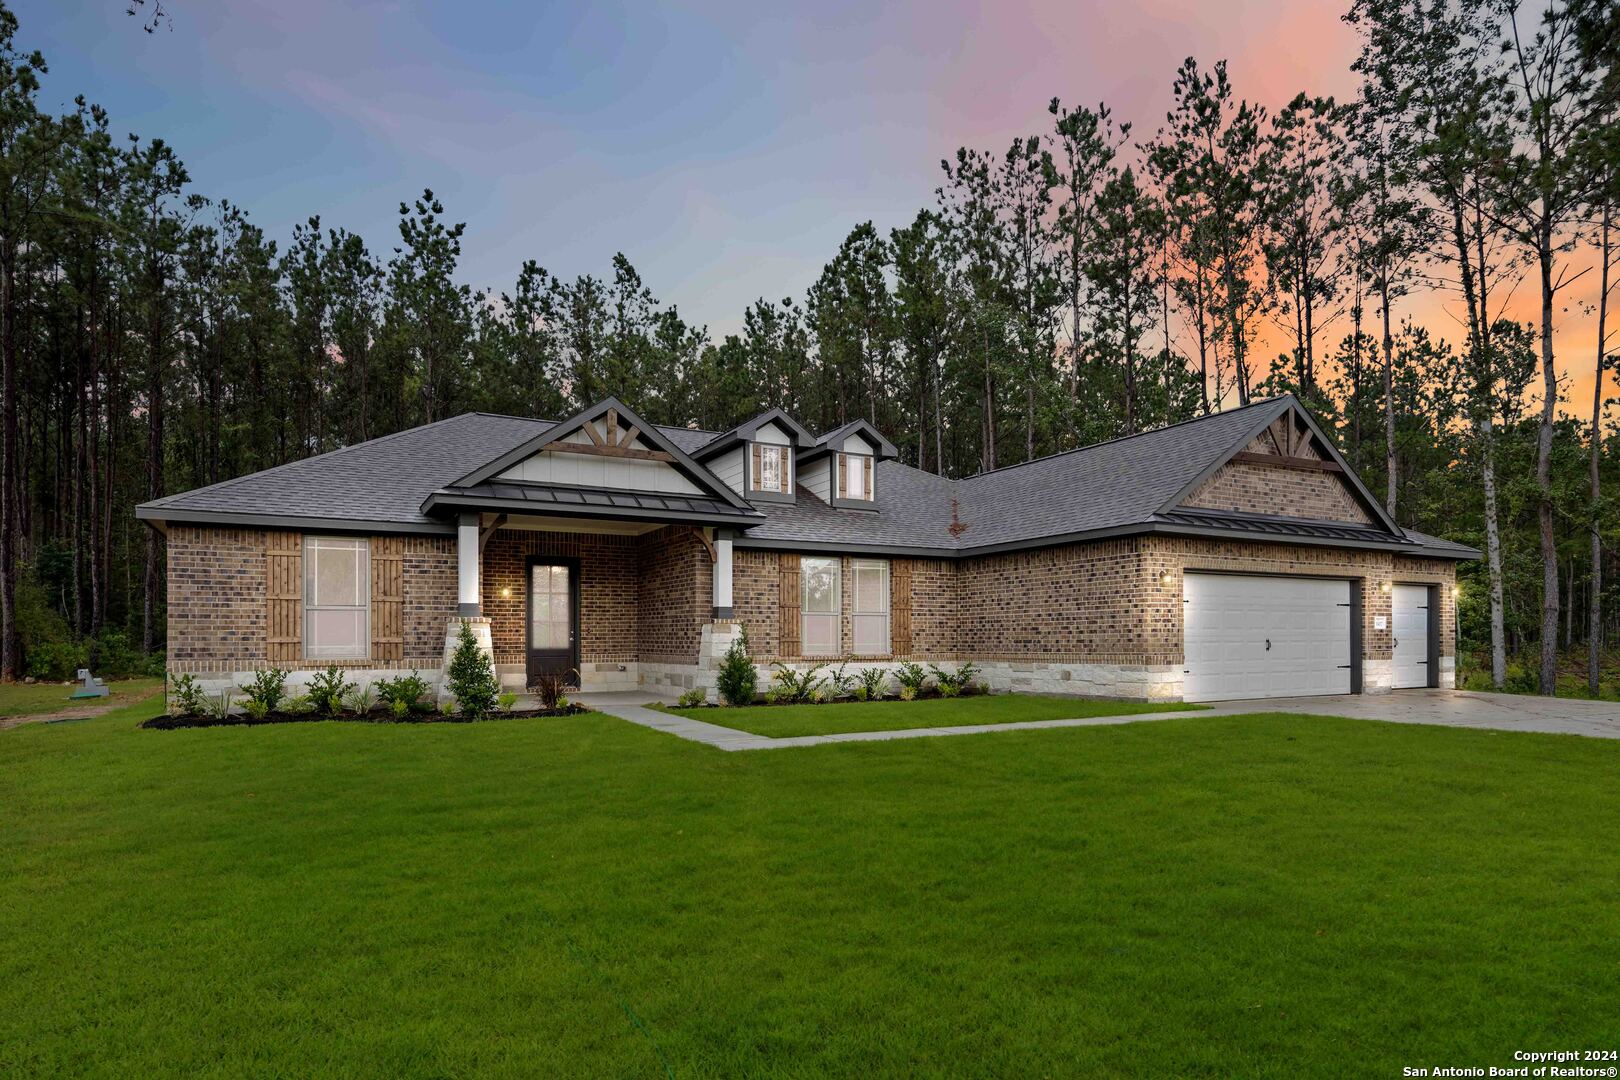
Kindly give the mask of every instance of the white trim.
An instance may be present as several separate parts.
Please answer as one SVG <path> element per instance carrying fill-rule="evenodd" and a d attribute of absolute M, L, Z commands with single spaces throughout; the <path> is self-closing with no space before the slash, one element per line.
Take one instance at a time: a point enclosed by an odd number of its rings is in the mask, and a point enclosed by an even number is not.
<path fill-rule="evenodd" d="M 302 549 L 302 610 L 301 614 L 302 654 L 304 660 L 363 660 L 371 658 L 370 547 L 369 538 L 314 535 L 305 535 Z M 323 602 L 319 594 L 319 570 L 317 553 L 323 551 L 353 552 L 357 603 Z M 354 648 L 322 647 L 315 644 L 314 622 L 322 612 L 349 612 L 358 617 L 358 642 Z"/>

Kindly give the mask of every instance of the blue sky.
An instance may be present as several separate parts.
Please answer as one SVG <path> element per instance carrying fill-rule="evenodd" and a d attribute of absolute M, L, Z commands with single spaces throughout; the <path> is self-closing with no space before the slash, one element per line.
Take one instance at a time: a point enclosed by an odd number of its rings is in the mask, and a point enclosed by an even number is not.
<path fill-rule="evenodd" d="M 561 275 L 608 272 L 611 254 L 623 250 L 659 297 L 719 334 L 736 328 L 753 297 L 801 296 L 849 228 L 871 218 L 883 229 L 902 224 L 934 196 L 941 160 L 962 143 L 999 148 L 1016 132 L 1046 129 L 1046 100 L 1107 101 L 1148 130 L 1164 115 L 1173 71 L 1184 56 L 1231 57 L 1240 92 L 1279 102 L 1301 87 L 1343 92 L 1354 38 L 1337 20 L 1339 4 L 1151 0 L 1128 7 L 1093 0 L 1053 3 L 620 4 L 524 5 L 471 0 L 440 4 L 168 0 L 173 25 L 145 35 L 120 0 L 20 0 L 22 41 L 47 53 L 46 101 L 64 109 L 76 92 L 109 107 L 115 128 L 168 139 L 187 164 L 197 193 L 231 199 L 281 241 L 308 214 L 363 234 L 376 252 L 393 246 L 398 203 L 433 187 L 453 220 L 467 221 L 462 279 L 478 287 L 507 288 L 526 257 Z"/>

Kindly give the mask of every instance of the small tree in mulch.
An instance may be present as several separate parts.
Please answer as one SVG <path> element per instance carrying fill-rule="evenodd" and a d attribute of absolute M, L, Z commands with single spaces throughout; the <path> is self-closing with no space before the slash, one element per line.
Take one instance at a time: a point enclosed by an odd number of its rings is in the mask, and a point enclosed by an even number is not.
<path fill-rule="evenodd" d="M 468 623 L 463 621 L 459 630 L 457 646 L 453 652 L 447 675 L 448 686 L 463 716 L 474 719 L 483 717 L 494 709 L 499 695 L 499 687 L 489 655 L 481 649 Z"/>
<path fill-rule="evenodd" d="M 746 629 L 741 629 L 739 635 L 727 650 L 717 677 L 717 689 L 722 700 L 729 705 L 740 706 L 753 704 L 757 689 L 757 672 L 747 653 Z"/>

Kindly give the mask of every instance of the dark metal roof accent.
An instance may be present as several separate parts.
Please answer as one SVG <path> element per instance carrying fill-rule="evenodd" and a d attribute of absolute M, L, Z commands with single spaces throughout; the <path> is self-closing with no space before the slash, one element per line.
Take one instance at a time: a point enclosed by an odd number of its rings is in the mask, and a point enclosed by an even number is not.
<path fill-rule="evenodd" d="M 447 509 L 499 510 L 509 513 L 554 514 L 626 520 L 659 520 L 746 528 L 762 519 L 755 510 L 739 510 L 719 500 L 695 496 L 500 481 L 470 487 L 447 487 L 431 493 L 424 502 L 424 510 Z"/>
<path fill-rule="evenodd" d="M 1213 512 L 1179 510 L 1158 515 L 1158 519 L 1166 523 L 1241 532 L 1300 538 L 1333 539 L 1416 547 L 1416 543 L 1401 535 L 1392 535 L 1380 529 L 1349 523 L 1340 524 L 1313 520 Z"/>

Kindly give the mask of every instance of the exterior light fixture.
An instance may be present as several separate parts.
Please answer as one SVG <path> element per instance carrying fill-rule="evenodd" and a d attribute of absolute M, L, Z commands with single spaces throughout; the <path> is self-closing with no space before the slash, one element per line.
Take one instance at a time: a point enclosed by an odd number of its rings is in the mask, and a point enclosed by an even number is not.
<path fill-rule="evenodd" d="M 501 597 L 504 599 L 510 599 L 511 595 L 511 590 L 510 586 L 503 586 L 501 589 Z"/>
<path fill-rule="evenodd" d="M 1175 580 L 1173 572 L 1169 570 L 1165 570 L 1160 577 L 1161 584 L 1167 587 L 1173 585 Z"/>
<path fill-rule="evenodd" d="M 1386 594 L 1390 594 L 1392 591 L 1392 583 L 1386 580 L 1386 581 L 1381 582 L 1379 588 L 1381 593 Z"/>

